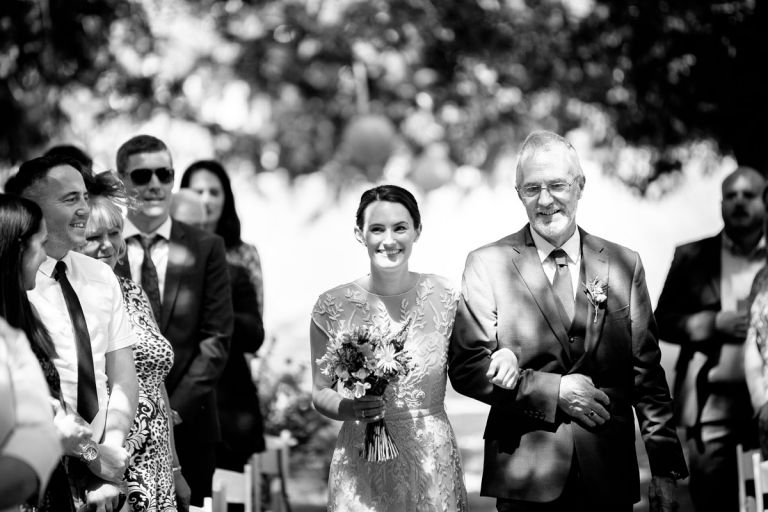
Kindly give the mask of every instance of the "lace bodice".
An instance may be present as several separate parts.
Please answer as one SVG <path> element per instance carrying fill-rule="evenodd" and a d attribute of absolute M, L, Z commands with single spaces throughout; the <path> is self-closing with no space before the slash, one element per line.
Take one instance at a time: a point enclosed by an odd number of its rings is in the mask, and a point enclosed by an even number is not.
<path fill-rule="evenodd" d="M 354 283 L 345 284 L 323 293 L 316 302 L 312 316 L 313 322 L 328 336 L 364 325 L 373 325 L 396 333 L 408 320 L 412 321 L 404 347 L 414 362 L 414 370 L 399 382 L 390 383 L 385 392 L 385 422 L 400 453 L 397 458 L 384 462 L 367 462 L 361 455 L 364 439 L 365 423 L 346 420 L 340 431 L 331 465 L 329 477 L 329 511 L 361 512 L 458 511 L 467 510 L 467 499 L 462 476 L 460 455 L 443 403 L 445 397 L 448 342 L 451 333 L 458 296 L 446 279 L 435 275 L 422 274 L 413 288 L 400 295 L 384 296 L 373 294 Z M 340 394 L 351 396 L 346 389 L 341 388 Z"/>
<path fill-rule="evenodd" d="M 412 322 L 408 333 L 405 349 L 415 363 L 415 369 L 401 381 L 390 385 L 385 392 L 388 418 L 407 410 L 442 408 L 445 394 L 446 382 L 447 344 L 451 333 L 458 296 L 443 277 L 422 274 L 413 288 L 403 294 L 392 296 L 383 296 L 370 293 L 355 283 L 346 284 L 328 291 L 318 299 L 313 312 L 313 320 L 324 333 L 330 337 L 343 330 L 348 330 L 360 325 L 372 325 L 385 326 L 391 332 L 397 332 L 410 318 Z M 348 390 L 340 389 L 342 393 L 350 397 Z"/>

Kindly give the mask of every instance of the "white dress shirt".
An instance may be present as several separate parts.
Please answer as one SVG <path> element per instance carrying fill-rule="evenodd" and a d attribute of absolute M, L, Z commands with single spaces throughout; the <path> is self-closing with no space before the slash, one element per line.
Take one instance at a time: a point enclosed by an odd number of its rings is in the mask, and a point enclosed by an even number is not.
<path fill-rule="evenodd" d="M 755 248 L 748 254 L 742 253 L 723 231 L 721 238 L 721 264 L 720 291 L 721 311 L 737 311 L 746 312 L 748 299 L 753 281 L 757 273 L 765 265 L 765 238 L 761 239 Z M 741 382 L 745 380 L 744 363 L 744 349 L 743 344 L 735 344 L 729 343 L 722 346 L 719 360 L 717 365 L 709 371 L 708 378 L 710 382 Z"/>
<path fill-rule="evenodd" d="M 91 424 L 94 439 L 99 440 L 103 434 L 109 397 L 108 393 L 105 356 L 109 352 L 132 346 L 136 341 L 124 306 L 121 288 L 117 279 L 111 268 L 102 262 L 82 254 L 70 251 L 62 259 L 67 266 L 67 277 L 81 304 L 90 336 L 99 409 Z M 36 288 L 27 292 L 30 300 L 37 310 L 54 343 L 57 355 L 53 362 L 59 372 L 64 400 L 73 410 L 77 410 L 77 383 L 78 377 L 77 350 L 73 327 L 59 283 L 52 277 L 57 260 L 48 257 L 40 267 L 36 277 Z"/>
<path fill-rule="evenodd" d="M 130 220 L 125 219 L 123 233 L 123 237 L 126 241 L 128 258 L 132 280 L 137 283 L 141 284 L 141 268 L 144 257 L 144 250 L 140 241 L 133 237 L 137 235 L 148 237 L 159 235 L 161 240 L 156 241 L 150 249 L 151 257 L 156 269 L 161 302 L 164 296 L 164 290 L 169 251 L 169 243 L 171 231 L 172 220 L 169 216 L 164 223 L 153 233 L 142 233 Z"/>
<path fill-rule="evenodd" d="M 556 247 L 543 238 L 533 228 L 529 228 L 540 260 L 545 274 L 552 285 L 556 271 L 556 265 L 552 258 L 549 257 L 552 251 L 558 249 L 564 250 L 567 256 L 567 262 L 572 284 L 572 290 L 575 300 L 578 287 L 578 281 L 580 273 L 581 255 L 580 235 L 578 227 L 572 236 L 560 247 Z"/>
<path fill-rule="evenodd" d="M 34 470 L 38 478 L 40 490 L 44 489 L 50 476 L 62 453 L 58 432 L 53 424 L 53 414 L 46 381 L 39 363 L 32 350 L 26 337 L 22 332 L 12 328 L 0 317 L 0 454 L 22 461 Z"/>

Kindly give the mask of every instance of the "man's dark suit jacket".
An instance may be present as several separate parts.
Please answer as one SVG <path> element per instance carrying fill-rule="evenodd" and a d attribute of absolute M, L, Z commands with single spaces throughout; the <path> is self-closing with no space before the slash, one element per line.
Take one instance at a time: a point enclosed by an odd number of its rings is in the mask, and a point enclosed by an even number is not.
<path fill-rule="evenodd" d="M 162 314 L 158 322 L 162 333 L 172 344 L 174 351 L 174 364 L 166 380 L 171 406 L 182 418 L 184 429 L 193 436 L 209 444 L 220 440 L 215 388 L 227 360 L 231 333 L 233 328 L 233 315 L 230 284 L 223 240 L 217 236 L 173 219 L 169 243 L 169 251 L 162 305 Z M 131 278 L 127 255 L 115 270 L 119 275 Z"/>
<path fill-rule="evenodd" d="M 521 231 L 474 251 L 468 256 L 450 349 L 449 374 L 453 387 L 461 393 L 492 405 L 485 431 L 485 459 L 481 491 L 483 495 L 535 502 L 551 501 L 561 494 L 575 456 L 578 461 L 585 492 L 599 503 L 628 504 L 639 500 L 639 476 L 635 445 L 634 406 L 654 475 L 684 477 L 688 473 L 674 425 L 671 400 L 661 364 L 655 326 L 642 265 L 637 253 L 582 231 L 582 283 L 596 277 L 607 284 L 607 300 L 596 309 L 587 302 L 583 283 L 577 290 L 576 312 L 586 324 L 583 356 L 574 356 L 567 328 L 559 313 L 554 292 L 544 272 L 527 224 Z M 584 428 L 558 409 L 558 395 L 561 376 L 573 373 L 585 374 L 610 397 L 610 420 L 596 428 Z M 515 390 L 509 391 L 492 385 L 486 376 L 491 353 L 500 348 L 510 348 L 518 357 L 522 376 Z"/>
<path fill-rule="evenodd" d="M 706 341 L 693 344 L 686 329 L 686 323 L 691 315 L 703 311 L 717 312 L 721 310 L 721 269 L 722 233 L 714 236 L 677 247 L 656 310 L 656 314 L 661 339 L 682 346 L 677 363 L 673 390 L 678 417 L 682 425 L 692 426 L 697 423 L 696 412 L 709 421 L 725 419 L 749 418 L 752 412 L 744 384 L 739 400 L 713 400 L 707 393 L 708 382 L 706 376 L 709 368 L 717 363 L 724 343 L 741 344 L 744 340 L 717 335 Z M 683 384 L 686 378 L 697 380 L 698 390 L 703 396 L 699 397 L 695 387 L 686 393 Z M 706 362 L 693 365 L 692 361 L 696 350 L 706 355 Z"/>

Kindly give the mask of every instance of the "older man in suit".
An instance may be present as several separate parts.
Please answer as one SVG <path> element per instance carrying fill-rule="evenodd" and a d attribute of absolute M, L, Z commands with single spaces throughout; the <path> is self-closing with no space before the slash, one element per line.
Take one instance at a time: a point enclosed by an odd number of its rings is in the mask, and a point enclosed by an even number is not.
<path fill-rule="evenodd" d="M 741 166 L 723 180 L 721 209 L 725 229 L 716 235 L 677 247 L 656 311 L 661 339 L 681 346 L 676 369 L 674 392 L 680 426 L 685 427 L 691 472 L 690 486 L 692 501 L 697 512 L 737 510 L 738 497 L 736 447 L 738 443 L 748 448 L 756 443 L 756 432 L 743 365 L 743 350 L 748 324 L 748 300 L 753 279 L 765 262 L 765 241 L 763 237 L 763 220 L 765 208 L 761 195 L 766 180 L 755 169 Z"/>
<path fill-rule="evenodd" d="M 585 181 L 576 152 L 567 140 L 552 132 L 532 132 L 522 146 L 516 177 L 517 191 L 531 222 L 519 231 L 469 254 L 451 343 L 449 375 L 455 390 L 492 405 L 485 432 L 485 459 L 481 494 L 496 497 L 499 511 L 630 511 L 639 497 L 639 475 L 635 451 L 633 407 L 637 413 L 653 473 L 650 493 L 652 510 L 663 510 L 675 501 L 675 480 L 688 474 L 675 431 L 671 400 L 660 361 L 655 325 L 640 257 L 633 251 L 591 235 L 577 227 L 575 216 Z"/>
<path fill-rule="evenodd" d="M 127 257 L 116 269 L 117 273 L 141 283 L 149 299 L 161 331 L 174 347 L 174 364 L 166 380 L 171 405 L 182 421 L 174 429 L 176 446 L 181 464 L 181 471 L 192 490 L 191 505 L 201 506 L 205 496 L 210 496 L 212 475 L 215 468 L 215 447 L 220 438 L 215 389 L 227 359 L 233 323 L 231 296 L 223 239 L 200 229 L 172 219 L 169 214 L 174 177 L 170 152 L 162 141 L 149 135 L 139 135 L 122 144 L 117 155 L 117 168 L 129 191 L 136 195 L 141 204 L 137 209 L 129 209 L 123 234 L 127 243 Z"/>

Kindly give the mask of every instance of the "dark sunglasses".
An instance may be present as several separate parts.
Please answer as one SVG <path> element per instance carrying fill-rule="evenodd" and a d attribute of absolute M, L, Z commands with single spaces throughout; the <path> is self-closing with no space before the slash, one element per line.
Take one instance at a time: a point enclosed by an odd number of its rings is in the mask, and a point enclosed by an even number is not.
<path fill-rule="evenodd" d="M 129 173 L 129 175 L 133 183 L 139 185 L 144 185 L 150 182 L 154 173 L 156 175 L 160 183 L 167 184 L 172 182 L 174 177 L 174 170 L 171 168 L 158 168 L 154 169 L 144 168 L 138 168 L 140 169 L 135 169 Z"/>

